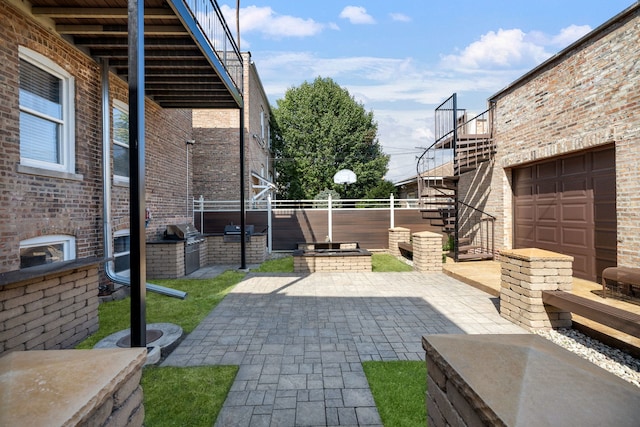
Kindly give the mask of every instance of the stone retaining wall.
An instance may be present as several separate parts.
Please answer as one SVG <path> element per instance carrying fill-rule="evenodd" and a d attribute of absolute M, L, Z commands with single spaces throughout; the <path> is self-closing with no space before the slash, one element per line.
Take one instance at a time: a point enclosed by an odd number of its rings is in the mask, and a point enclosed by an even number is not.
<path fill-rule="evenodd" d="M 45 274 L 0 286 L 0 354 L 17 350 L 44 350 L 69 348 L 83 340 L 98 329 L 98 289 L 99 279 L 97 263 L 92 264 L 53 273 Z"/>

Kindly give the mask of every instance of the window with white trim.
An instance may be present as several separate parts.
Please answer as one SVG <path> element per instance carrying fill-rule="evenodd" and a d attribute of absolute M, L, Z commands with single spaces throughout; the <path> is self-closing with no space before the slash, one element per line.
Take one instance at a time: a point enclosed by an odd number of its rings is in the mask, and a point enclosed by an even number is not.
<path fill-rule="evenodd" d="M 76 259 L 76 244 L 74 236 L 66 235 L 48 235 L 24 240 L 20 242 L 20 269 L 70 260 Z"/>
<path fill-rule="evenodd" d="M 265 131 L 265 112 L 262 106 L 261 108 L 260 116 L 261 140 L 264 141 L 265 139 L 266 134 Z"/>
<path fill-rule="evenodd" d="M 124 181 L 129 181 L 129 121 L 128 106 L 122 102 L 114 100 L 112 109 L 113 123 L 113 153 L 114 175 L 117 180 Z"/>
<path fill-rule="evenodd" d="M 120 275 L 130 270 L 130 230 L 120 230 L 114 233 L 114 270 L 117 275 Z"/>
<path fill-rule="evenodd" d="M 20 45 L 19 50 L 20 65 L 19 70 L 20 138 L 20 164 L 28 166 L 71 173 L 75 173 L 74 91 L 74 78 L 62 68 L 47 58 Z"/>

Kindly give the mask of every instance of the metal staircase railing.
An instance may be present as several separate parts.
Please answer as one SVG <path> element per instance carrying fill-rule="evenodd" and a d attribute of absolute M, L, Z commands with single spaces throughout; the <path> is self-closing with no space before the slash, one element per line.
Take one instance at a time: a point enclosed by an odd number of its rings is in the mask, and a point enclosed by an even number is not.
<path fill-rule="evenodd" d="M 455 93 L 435 109 L 435 125 L 436 141 L 424 151 L 418 159 L 416 166 L 419 199 L 424 218 L 430 220 L 431 224 L 441 226 L 443 231 L 453 237 L 453 254 L 455 261 L 466 260 L 492 259 L 494 252 L 494 229 L 495 217 L 460 199 L 458 185 L 460 175 L 478 168 L 480 164 L 491 159 L 495 152 L 491 124 L 492 108 L 468 120 L 466 111 L 457 109 L 457 97 Z M 446 162 L 446 158 L 451 158 L 451 162 Z"/>

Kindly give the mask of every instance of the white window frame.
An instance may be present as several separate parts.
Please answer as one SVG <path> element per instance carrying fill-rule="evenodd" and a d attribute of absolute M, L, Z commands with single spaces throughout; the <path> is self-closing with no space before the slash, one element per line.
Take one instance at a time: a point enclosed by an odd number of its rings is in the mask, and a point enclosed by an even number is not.
<path fill-rule="evenodd" d="M 121 101 L 114 99 L 113 102 L 112 109 L 118 109 L 129 117 L 129 109 L 127 104 Z M 115 134 L 115 121 L 112 126 L 112 140 L 113 144 L 121 147 L 125 147 L 129 151 L 129 155 L 131 155 L 130 147 L 130 143 L 125 143 L 116 139 Z M 115 183 L 128 184 L 130 179 L 129 176 L 117 175 L 114 168 L 113 177 Z"/>
<path fill-rule="evenodd" d="M 113 249 L 114 247 L 113 256 L 114 259 L 113 266 L 115 272 L 115 258 L 122 256 L 130 255 L 130 251 L 118 252 L 114 251 L 116 246 L 115 243 L 116 238 L 128 236 L 130 237 L 130 229 L 124 229 L 115 232 L 113 238 Z M 131 270 L 125 270 L 121 272 L 116 272 L 117 276 L 118 275 L 128 276 L 127 272 Z"/>
<path fill-rule="evenodd" d="M 21 165 L 29 166 L 41 169 L 51 170 L 70 173 L 75 173 L 75 107 L 74 103 L 75 83 L 74 77 L 54 62 L 48 58 L 23 46 L 19 46 L 19 58 L 35 66 L 61 80 L 62 88 L 61 92 L 62 116 L 60 120 L 52 120 L 60 124 L 60 156 L 59 163 L 48 162 L 21 156 L 20 161 Z M 21 105 L 20 110 L 51 121 L 51 118 L 44 116 L 37 111 L 25 108 Z"/>
<path fill-rule="evenodd" d="M 50 245 L 61 244 L 63 245 L 63 261 L 73 260 L 76 259 L 76 240 L 74 236 L 68 235 L 44 235 L 20 241 L 20 250 L 28 248 Z"/>
<path fill-rule="evenodd" d="M 263 107 L 261 107 L 260 117 L 261 139 L 263 141 L 265 141 L 265 112 Z"/>

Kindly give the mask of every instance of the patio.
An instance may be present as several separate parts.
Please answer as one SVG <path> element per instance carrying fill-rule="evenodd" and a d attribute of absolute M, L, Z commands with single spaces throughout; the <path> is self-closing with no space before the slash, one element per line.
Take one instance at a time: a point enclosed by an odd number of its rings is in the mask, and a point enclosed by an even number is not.
<path fill-rule="evenodd" d="M 220 426 L 280 425 L 382 425 L 360 362 L 370 360 L 424 360 L 420 339 L 425 334 L 490 334 L 527 333 L 499 316 L 495 299 L 489 295 L 443 274 L 399 273 L 317 273 L 309 275 L 250 273 L 164 361 L 163 366 L 193 366 L 215 364 L 239 364 L 240 370 L 216 424 Z"/>

